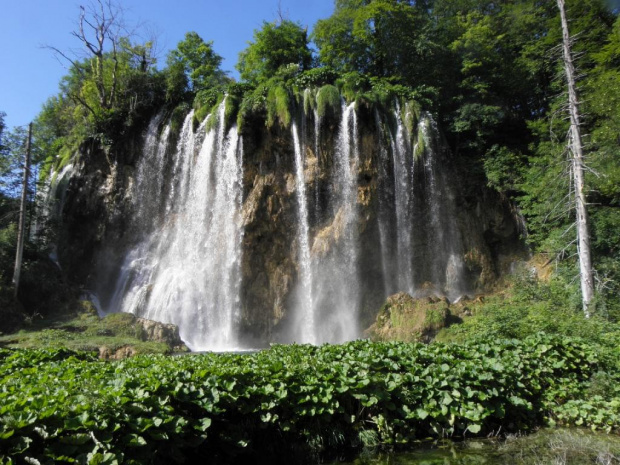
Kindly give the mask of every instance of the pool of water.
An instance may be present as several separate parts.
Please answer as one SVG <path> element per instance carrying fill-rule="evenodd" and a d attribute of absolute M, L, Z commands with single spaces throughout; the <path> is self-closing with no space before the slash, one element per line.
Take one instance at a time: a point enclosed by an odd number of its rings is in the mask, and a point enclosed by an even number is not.
<path fill-rule="evenodd" d="M 530 435 L 513 436 L 503 439 L 491 439 L 469 440 L 460 442 L 442 441 L 421 444 L 413 450 L 405 452 L 366 452 L 352 462 L 339 462 L 351 465 L 520 465 L 580 465 L 584 464 L 620 465 L 620 437 L 616 434 L 595 433 L 588 430 L 576 429 L 546 429 Z"/>

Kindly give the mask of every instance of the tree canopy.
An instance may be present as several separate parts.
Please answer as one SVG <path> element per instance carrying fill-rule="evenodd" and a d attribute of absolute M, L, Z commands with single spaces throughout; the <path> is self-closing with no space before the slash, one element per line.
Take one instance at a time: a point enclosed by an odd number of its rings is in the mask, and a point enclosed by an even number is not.
<path fill-rule="evenodd" d="M 312 54 L 308 44 L 307 30 L 297 23 L 287 20 L 283 20 L 275 22 L 263 22 L 262 29 L 254 31 L 254 41 L 250 42 L 247 48 L 239 54 L 239 60 L 236 67 L 240 73 L 242 80 L 254 83 L 266 80 L 273 76 L 283 67 L 289 65 L 297 65 L 301 71 L 311 68 L 312 63 Z"/>
<path fill-rule="evenodd" d="M 214 51 L 212 41 L 206 42 L 194 31 L 186 33 L 184 40 L 180 41 L 175 49 L 170 52 L 167 59 L 167 63 L 169 71 L 169 83 L 174 79 L 175 73 L 182 72 L 187 80 L 187 87 L 189 91 L 196 92 L 222 83 L 225 78 L 225 74 L 220 68 L 222 57 Z M 182 78 L 177 77 L 180 81 Z"/>

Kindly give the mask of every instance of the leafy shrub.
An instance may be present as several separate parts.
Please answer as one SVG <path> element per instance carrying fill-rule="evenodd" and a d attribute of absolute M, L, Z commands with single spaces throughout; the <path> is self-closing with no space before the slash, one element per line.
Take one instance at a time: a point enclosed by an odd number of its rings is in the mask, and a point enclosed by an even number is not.
<path fill-rule="evenodd" d="M 267 111 L 267 127 L 273 127 L 277 120 L 283 127 L 287 127 L 291 124 L 290 103 L 290 96 L 287 88 L 280 84 L 276 84 L 269 87 L 266 103 Z"/>
<path fill-rule="evenodd" d="M 578 423 L 607 428 L 618 428 L 617 399 L 593 398 L 590 404 L 585 396 L 591 378 L 600 368 L 610 370 L 598 357 L 595 350 L 585 342 L 540 334 L 524 340 L 459 345 L 352 342 L 339 346 L 274 346 L 269 350 L 250 355 L 206 354 L 182 357 L 142 356 L 115 363 L 97 362 L 91 355 L 63 350 L 0 351 L 0 452 L 0 458 L 22 461 L 29 457 L 44 463 L 73 459 L 83 462 L 175 463 L 207 456 L 220 463 L 261 460 L 265 463 L 315 460 L 318 453 L 359 447 L 363 444 L 407 444 L 421 437 L 489 433 L 500 428 L 525 429 L 542 423 L 546 417 L 560 423 Z M 613 408 L 600 416 L 592 410 L 600 406 Z"/>
<path fill-rule="evenodd" d="M 210 114 L 212 109 L 221 99 L 222 91 L 218 88 L 209 88 L 198 92 L 194 98 L 193 107 L 195 111 L 194 116 L 195 123 L 198 125 L 204 121 L 208 114 Z"/>
<path fill-rule="evenodd" d="M 355 100 L 357 96 L 371 89 L 371 85 L 369 77 L 363 74 L 356 72 L 350 72 L 345 74 L 337 81 L 337 85 L 340 89 L 343 97 L 348 101 L 352 101 Z"/>
<path fill-rule="evenodd" d="M 252 93 L 245 94 L 241 102 L 237 116 L 237 125 L 240 131 L 243 131 L 248 121 L 253 121 L 260 118 L 265 118 L 267 105 L 266 106 L 268 90 L 267 86 L 258 86 Z"/>

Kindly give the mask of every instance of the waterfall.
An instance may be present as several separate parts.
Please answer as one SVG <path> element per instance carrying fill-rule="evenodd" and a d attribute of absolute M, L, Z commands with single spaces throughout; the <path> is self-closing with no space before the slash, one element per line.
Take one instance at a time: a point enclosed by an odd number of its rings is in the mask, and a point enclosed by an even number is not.
<path fill-rule="evenodd" d="M 295 328 L 292 333 L 300 339 L 296 342 L 322 343 L 326 342 L 339 343 L 359 337 L 359 326 L 358 317 L 360 298 L 358 270 L 358 240 L 357 175 L 359 160 L 357 121 L 354 104 L 347 105 L 343 102 L 337 145 L 335 148 L 329 201 L 331 209 L 334 213 L 331 223 L 316 234 L 311 251 L 312 255 L 308 275 L 311 279 L 311 296 L 296 309 L 297 314 L 306 312 L 313 323 L 313 328 L 310 333 L 304 328 Z M 303 217 L 304 213 L 300 211 L 299 217 Z M 299 204 L 306 204 L 307 199 Z M 304 283 L 299 285 L 304 290 Z M 303 318 L 297 322 L 304 322 Z M 307 284 L 305 290 L 310 288 Z"/>
<path fill-rule="evenodd" d="M 70 163 L 65 166 L 60 172 L 52 171 L 50 174 L 50 180 L 48 184 L 36 194 L 36 200 L 37 208 L 41 209 L 40 213 L 35 218 L 31 231 L 31 239 L 41 239 L 41 234 L 46 242 L 50 239 L 44 236 L 49 223 L 60 219 L 61 217 L 66 197 L 66 191 L 69 182 L 74 173 L 74 165 Z M 49 243 L 50 249 L 49 258 L 59 267 L 57 244 L 54 242 Z"/>
<path fill-rule="evenodd" d="M 171 184 L 167 197 L 155 195 L 162 192 L 161 185 L 152 186 L 153 181 L 162 182 L 165 164 L 163 160 L 168 133 L 165 129 L 156 145 L 147 132 L 144 155 L 138 168 L 136 203 L 138 219 L 153 218 L 153 209 L 163 209 L 165 215 L 160 225 L 128 253 L 120 272 L 110 310 L 130 312 L 148 318 L 178 325 L 182 339 L 194 350 L 221 350 L 239 347 L 238 324 L 240 316 L 239 286 L 242 231 L 238 219 L 242 201 L 241 193 L 243 146 L 235 126 L 225 132 L 225 100 L 219 107 L 212 129 L 207 132 L 203 123 L 196 133 L 192 130 L 193 112 L 186 117 L 177 145 L 171 170 Z M 150 176 L 151 181 L 141 182 L 141 172 L 148 176 L 152 167 L 160 172 Z"/>
<path fill-rule="evenodd" d="M 430 213 L 430 228 L 426 228 L 428 235 L 427 243 L 430 256 L 434 257 L 432 263 L 431 280 L 440 291 L 450 299 L 455 299 L 467 290 L 463 279 L 465 266 L 462 258 L 462 245 L 455 221 L 454 195 L 451 188 L 444 175 L 437 165 L 437 149 L 439 145 L 435 139 L 438 132 L 435 121 L 427 113 L 419 124 L 420 131 L 425 149 L 424 168 L 426 182 L 427 200 L 427 208 Z"/>
<path fill-rule="evenodd" d="M 409 143 L 410 137 L 402 119 L 400 106 L 397 104 L 394 112 L 397 124 L 395 134 L 392 138 L 391 143 L 393 152 L 394 182 L 394 196 L 396 219 L 396 255 L 397 263 L 396 267 L 397 273 L 398 290 L 407 292 L 411 294 L 414 292 L 414 278 L 412 240 L 412 229 L 420 225 L 415 225 L 412 210 L 413 183 L 415 166 L 415 160 Z"/>
<path fill-rule="evenodd" d="M 317 343 L 319 335 L 317 334 L 315 308 L 313 300 L 313 279 L 309 240 L 309 230 L 306 185 L 304 170 L 304 161 L 302 157 L 302 150 L 296 125 L 293 121 L 291 129 L 294 144 L 295 164 L 296 194 L 297 207 L 299 220 L 297 238 L 299 249 L 298 257 L 299 269 L 299 278 L 297 304 L 299 319 L 299 337 L 302 342 Z"/>
<path fill-rule="evenodd" d="M 143 152 L 137 163 L 131 192 L 133 215 L 128 230 L 133 238 L 115 275 L 115 287 L 101 300 L 106 311 L 122 311 L 179 326 L 181 338 L 194 350 L 228 350 L 245 347 L 248 333 L 284 341 L 315 344 L 344 342 L 361 336 L 362 309 L 392 294 L 403 291 L 419 297 L 435 294 L 454 298 L 467 291 L 463 244 L 455 210 L 455 196 L 447 175 L 435 124 L 430 114 L 417 115 L 411 105 L 396 103 L 390 113 L 370 112 L 343 101 L 339 110 L 322 122 L 312 102 L 317 93 L 305 91 L 303 108 L 293 119 L 288 138 L 278 136 L 276 141 L 249 137 L 247 171 L 244 179 L 244 143 L 235 125 L 226 127 L 225 101 L 194 131 L 194 112 L 189 112 L 176 136 L 162 113 L 151 121 L 145 134 Z M 258 315 L 263 303 L 270 313 L 263 318 Z M 242 250 L 246 250 L 245 260 L 258 256 L 242 266 Z M 272 243 L 267 235 L 272 232 L 279 236 Z M 334 134 L 320 132 L 334 127 Z"/>
<path fill-rule="evenodd" d="M 337 200 L 338 207 L 336 217 L 342 213 L 342 219 L 341 244 L 339 244 L 339 253 L 334 255 L 332 264 L 333 268 L 332 283 L 336 292 L 327 320 L 331 333 L 328 340 L 339 342 L 353 339 L 359 336 L 359 323 L 358 318 L 360 299 L 358 260 L 359 249 L 358 234 L 358 214 L 357 199 L 358 195 L 357 176 L 359 165 L 358 128 L 354 102 L 347 106 L 343 103 L 342 118 L 336 152 L 333 189 L 335 188 L 334 196 Z"/>
<path fill-rule="evenodd" d="M 166 124 L 160 136 L 158 130 L 163 119 L 163 112 L 152 119 L 147 129 L 142 157 L 137 168 L 136 183 L 136 190 L 140 195 L 133 197 L 135 215 L 134 222 L 141 230 L 151 230 L 154 221 L 158 216 L 162 201 L 164 182 L 165 165 L 170 133 L 170 123 Z"/>

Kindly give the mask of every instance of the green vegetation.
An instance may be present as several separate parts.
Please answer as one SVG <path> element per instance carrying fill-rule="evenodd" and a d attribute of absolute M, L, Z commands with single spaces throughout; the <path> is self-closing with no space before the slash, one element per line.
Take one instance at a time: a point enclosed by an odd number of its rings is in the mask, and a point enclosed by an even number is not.
<path fill-rule="evenodd" d="M 422 299 L 414 299 L 406 293 L 399 293 L 388 298 L 386 303 L 380 309 L 375 322 L 365 333 L 373 340 L 383 341 L 430 342 L 440 330 L 450 324 L 454 319 L 451 314 L 447 299 L 432 298 Z"/>
<path fill-rule="evenodd" d="M 267 127 L 272 127 L 277 120 L 283 127 L 287 127 L 291 124 L 290 105 L 290 97 L 287 89 L 280 85 L 275 85 L 269 89 L 267 96 L 267 122 L 266 120 Z"/>
<path fill-rule="evenodd" d="M 254 31 L 254 42 L 250 42 L 248 47 L 240 53 L 237 67 L 243 80 L 255 84 L 266 81 L 275 75 L 283 68 L 291 65 L 302 71 L 310 68 L 312 57 L 308 44 L 307 32 L 298 24 L 288 20 L 282 20 L 274 23 L 264 22 L 262 28 Z"/>
<path fill-rule="evenodd" d="M 71 298 L 69 286 L 63 281 L 60 271 L 48 258 L 42 242 L 53 234 L 47 225 L 39 224 L 38 234 L 25 244 L 18 300 L 14 300 L 14 288 L 12 283 L 14 268 L 17 239 L 17 226 L 19 215 L 19 198 L 22 182 L 24 145 L 26 134 L 22 128 L 16 128 L 11 131 L 4 131 L 2 112 L 0 114 L 0 332 L 14 330 L 27 319 L 31 319 L 38 315 L 45 315 L 62 310 Z M 26 229 L 29 233 L 34 226 L 34 217 L 31 210 L 35 207 L 34 193 L 37 188 L 36 176 L 31 176 L 28 191 L 29 208 L 27 218 Z M 33 153 L 35 159 L 39 154 Z"/>
<path fill-rule="evenodd" d="M 473 316 L 466 318 L 463 324 L 455 325 L 441 331 L 438 336 L 438 340 L 448 342 L 462 342 L 474 339 L 518 338 L 522 339 L 538 331 L 543 331 L 547 333 L 582 338 L 602 347 L 607 347 L 610 341 L 620 336 L 620 325 L 600 315 L 595 315 L 591 318 L 584 318 L 580 310 L 580 300 L 572 285 L 562 276 L 553 276 L 547 283 L 526 272 L 516 275 L 506 289 L 501 292 L 487 296 L 483 299 L 462 303 Z"/>
<path fill-rule="evenodd" d="M 149 340 L 142 326 L 136 323 L 136 319 L 133 315 L 124 313 L 111 314 L 101 319 L 90 302 L 80 301 L 75 307 L 60 314 L 44 317 L 40 315 L 31 319 L 27 325 L 17 332 L 6 335 L 0 335 L 0 347 L 19 349 L 57 349 L 64 348 L 80 351 L 93 351 L 103 358 L 122 358 L 126 356 L 149 353 L 162 354 L 170 354 L 175 348 L 164 341 L 155 341 Z"/>
<path fill-rule="evenodd" d="M 225 74 L 219 69 L 223 58 L 214 52 L 212 42 L 206 42 L 195 32 L 190 32 L 185 35 L 185 39 L 177 44 L 177 48 L 170 52 L 167 59 L 168 70 L 167 79 L 169 95 L 178 91 L 180 87 L 190 92 L 198 92 L 212 88 L 226 81 Z"/>
<path fill-rule="evenodd" d="M 316 97 L 316 105 L 319 118 L 323 118 L 328 114 L 335 115 L 339 115 L 341 104 L 341 98 L 339 90 L 334 85 L 323 85 L 318 91 Z"/>
<path fill-rule="evenodd" d="M 111 27 L 102 47 L 77 60 L 62 51 L 56 51 L 69 63 L 69 73 L 61 83 L 60 93 L 46 103 L 35 124 L 35 147 L 42 177 L 68 164 L 84 140 L 94 136 L 107 144 L 118 143 L 140 130 L 157 110 L 194 107 L 196 128 L 227 94 L 236 98 L 227 100 L 227 126 L 236 121 L 241 132 L 258 123 L 289 125 L 302 103 L 305 109 L 317 107 L 320 118 L 338 109 L 340 98 L 363 105 L 392 108 L 396 97 L 404 110 L 407 102 L 416 107 L 416 119 L 421 109 L 432 112 L 452 150 L 454 163 L 472 185 L 488 185 L 513 200 L 527 219 L 529 242 L 534 250 L 555 257 L 570 281 L 576 273 L 571 226 L 576 217 L 567 203 L 570 186 L 564 141 L 568 123 L 563 117 L 564 83 L 556 79 L 562 68 L 556 50 L 561 38 L 559 17 L 555 2 L 470 0 L 430 0 L 411 2 L 392 0 L 338 0 L 332 15 L 317 22 L 310 37 L 318 49 L 313 56 L 306 29 L 287 19 L 263 23 L 238 59 L 242 83 L 233 83 L 220 68 L 222 58 L 215 52 L 213 44 L 191 31 L 168 55 L 164 69 L 157 69 L 150 42 L 138 44 L 119 34 L 116 15 L 101 15 L 97 8 L 87 8 L 85 19 Z M 617 296 L 620 292 L 620 243 L 613 231 L 620 227 L 618 141 L 617 103 L 620 99 L 620 21 L 603 0 L 567 1 L 581 74 L 582 106 L 590 171 L 587 180 L 598 294 L 594 311 L 614 317 L 620 310 Z M 90 39 L 77 29 L 75 36 L 80 46 Z M 306 88 L 318 93 L 316 100 L 303 97 Z M 417 155 L 423 151 L 423 139 L 418 136 Z M 114 2 L 105 5 L 115 11 Z"/>
<path fill-rule="evenodd" d="M 620 395 L 617 382 L 608 397 L 590 394 L 604 371 L 614 380 L 618 380 L 617 360 L 600 357 L 589 341 L 538 334 L 525 339 L 459 345 L 352 342 L 341 346 L 274 346 L 269 350 L 251 355 L 209 354 L 181 357 L 139 356 L 119 362 L 98 362 L 89 355 L 65 350 L 0 350 L 2 381 L 0 391 L 0 448 L 14 460 L 37 459 L 42 463 L 64 460 L 152 463 L 173 463 L 208 456 L 220 462 L 288 460 L 307 461 L 333 451 L 377 445 L 405 445 L 419 438 L 487 434 L 501 429 L 523 431 L 545 423 L 580 424 L 609 431 L 620 426 Z"/>

